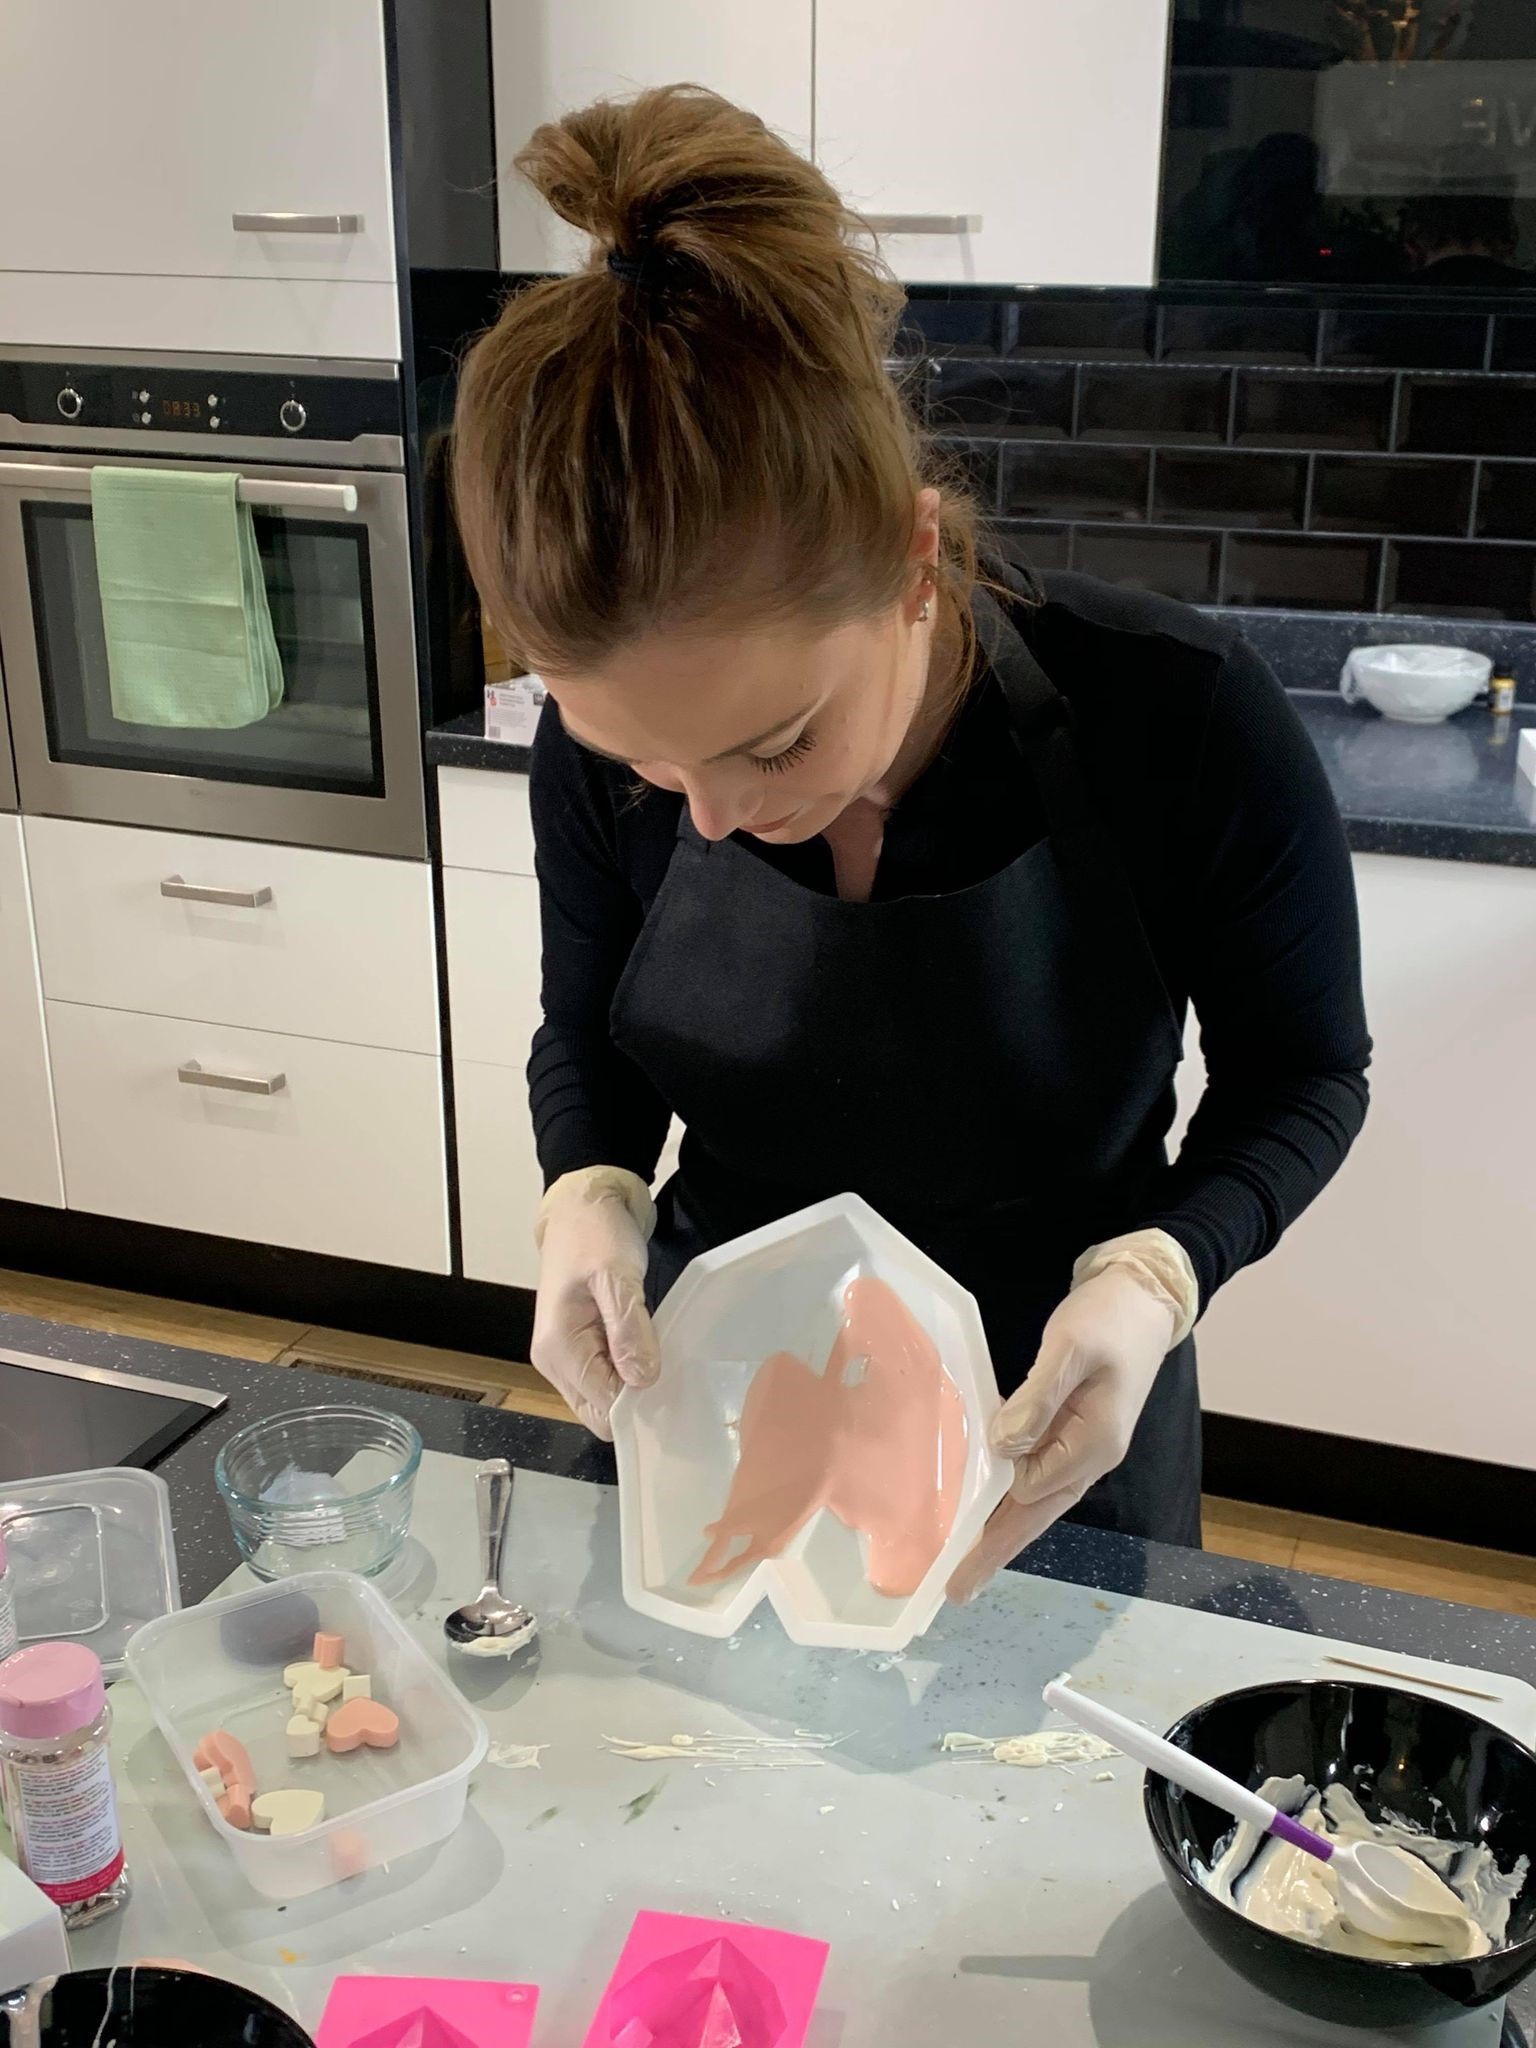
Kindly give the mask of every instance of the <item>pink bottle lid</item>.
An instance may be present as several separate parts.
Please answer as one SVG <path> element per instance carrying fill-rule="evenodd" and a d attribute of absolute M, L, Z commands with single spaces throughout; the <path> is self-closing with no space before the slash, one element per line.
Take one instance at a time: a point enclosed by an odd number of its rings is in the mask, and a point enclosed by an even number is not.
<path fill-rule="evenodd" d="M 43 1643 L 20 1650 L 0 1665 L 0 1729 L 25 1740 L 62 1736 L 89 1726 L 103 1710 L 106 1694 L 100 1658 L 84 1645 L 71 1643 Z"/>

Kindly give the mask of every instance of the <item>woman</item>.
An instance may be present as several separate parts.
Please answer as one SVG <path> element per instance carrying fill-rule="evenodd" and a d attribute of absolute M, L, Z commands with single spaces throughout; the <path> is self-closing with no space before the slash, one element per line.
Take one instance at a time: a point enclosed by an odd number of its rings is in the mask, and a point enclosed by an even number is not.
<path fill-rule="evenodd" d="M 978 1297 L 1006 1401 L 995 1441 L 1016 1463 L 1013 1489 L 950 1589 L 963 1599 L 1063 1513 L 1148 1537 L 1199 1543 L 1200 1428 L 1191 1324 L 1222 1281 L 1271 1247 L 1340 1164 L 1365 1114 L 1367 1052 L 1349 857 L 1319 764 L 1276 682 L 1234 632 L 1178 605 L 1064 576 L 1039 584 L 992 561 L 978 579 L 973 508 L 942 476 L 886 368 L 903 302 L 823 176 L 739 109 L 691 87 L 576 113 L 534 135 L 517 167 L 594 246 L 586 269 L 516 295 L 467 360 L 456 421 L 456 491 L 467 550 L 489 617 L 550 692 L 531 775 L 544 937 L 544 1014 L 529 1072 L 546 1179 L 533 1361 L 600 1436 L 617 1389 L 659 1370 L 648 1312 L 694 1254 L 827 1195 L 854 1188 Z M 1209 1083 L 1176 1163 L 1164 1155 L 1188 1004 L 1201 1022 Z M 686 1124 L 680 1167 L 653 1210 L 648 1187 L 672 1115 Z"/>

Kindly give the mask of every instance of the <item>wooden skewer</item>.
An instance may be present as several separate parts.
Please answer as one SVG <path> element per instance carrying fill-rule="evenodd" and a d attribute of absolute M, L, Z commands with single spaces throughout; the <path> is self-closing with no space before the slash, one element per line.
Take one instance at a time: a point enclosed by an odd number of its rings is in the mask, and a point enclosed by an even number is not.
<path fill-rule="evenodd" d="M 1416 1673 L 1408 1673 L 1330 1655 L 1322 1660 L 1327 1665 L 1396 1680 L 1405 1684 L 1427 1686 L 1461 1697 L 1489 1703 L 1503 1704 L 1502 1696 L 1473 1689 Z"/>

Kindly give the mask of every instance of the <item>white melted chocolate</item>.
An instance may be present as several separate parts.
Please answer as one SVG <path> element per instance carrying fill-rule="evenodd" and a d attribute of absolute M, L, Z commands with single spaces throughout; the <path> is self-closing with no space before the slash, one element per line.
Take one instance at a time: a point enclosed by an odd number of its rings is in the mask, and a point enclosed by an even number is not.
<path fill-rule="evenodd" d="M 1406 1913 L 1400 1938 L 1385 1939 L 1352 1926 L 1337 1876 L 1330 1866 L 1244 1822 L 1222 1841 L 1213 1868 L 1193 1867 L 1204 1889 L 1256 1924 L 1339 1954 L 1394 1963 L 1456 1961 L 1484 1955 L 1504 1942 L 1511 1906 L 1524 1887 L 1530 1864 L 1523 1856 L 1507 1874 L 1500 1871 L 1487 1845 L 1437 1839 L 1397 1819 L 1369 1820 L 1348 1788 L 1336 1783 L 1319 1793 L 1299 1778 L 1269 1779 L 1260 1789 L 1261 1796 L 1311 1829 L 1339 1841 L 1387 1843 L 1413 1853 L 1441 1877 L 1463 1907 L 1461 1916 L 1430 1922 Z"/>

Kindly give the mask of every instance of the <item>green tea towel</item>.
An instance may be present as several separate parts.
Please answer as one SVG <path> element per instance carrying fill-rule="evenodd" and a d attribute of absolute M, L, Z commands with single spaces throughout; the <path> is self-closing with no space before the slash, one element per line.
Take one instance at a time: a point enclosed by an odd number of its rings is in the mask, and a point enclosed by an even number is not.
<path fill-rule="evenodd" d="M 92 470 L 92 516 L 114 717 L 145 726 L 228 729 L 258 722 L 282 701 L 284 684 L 250 508 L 240 502 L 235 473 L 138 469 L 98 465 Z"/>

